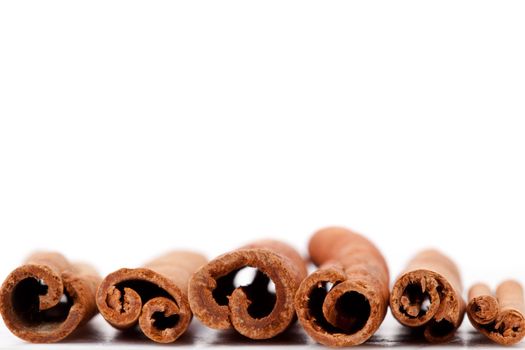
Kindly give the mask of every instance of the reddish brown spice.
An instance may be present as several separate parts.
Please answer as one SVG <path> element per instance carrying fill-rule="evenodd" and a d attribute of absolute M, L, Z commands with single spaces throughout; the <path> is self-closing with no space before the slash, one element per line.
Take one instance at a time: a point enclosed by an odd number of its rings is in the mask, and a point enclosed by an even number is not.
<path fill-rule="evenodd" d="M 320 268 L 302 281 L 295 298 L 295 306 L 299 320 L 306 331 L 313 339 L 322 344 L 330 346 L 349 346 L 361 344 L 370 338 L 377 330 L 384 319 L 388 305 L 389 288 L 388 290 L 389 276 L 388 267 L 380 251 L 366 238 L 345 228 L 335 227 L 330 227 L 317 231 L 311 238 L 309 244 L 309 251 L 312 261 Z"/>
<path fill-rule="evenodd" d="M 161 343 L 169 343 L 174 341 L 185 332 L 192 318 L 192 313 L 190 309 L 187 297 L 188 282 L 192 273 L 208 261 L 205 257 L 197 253 L 185 251 L 173 251 L 154 260 L 140 268 L 122 268 L 106 276 L 99 288 L 96 297 L 97 305 L 102 316 L 113 326 L 118 329 L 125 329 L 133 327 L 138 324 L 143 333 L 151 340 Z"/>
<path fill-rule="evenodd" d="M 95 295 L 96 289 L 101 280 L 99 275 L 91 266 L 79 263 L 75 264 L 69 262 L 63 255 L 53 252 L 38 252 L 31 255 L 24 264 L 11 272 L 2 285 L 0 293 L 0 310 L 5 323 L 11 332 L 23 340 L 36 343 L 48 343 L 60 341 L 89 320 L 96 314 Z"/>
<path fill-rule="evenodd" d="M 300 282 L 307 274 L 305 263 L 299 254 L 290 246 L 282 242 L 271 240 L 261 240 L 220 256 L 211 261 L 196 272 L 191 280 L 189 290 L 189 298 L 191 307 L 197 318 L 208 327 L 219 329 L 233 328 L 243 335 L 252 339 L 265 339 L 273 337 L 288 328 L 294 319 L 293 299 Z M 239 271 L 246 267 L 252 267 L 258 269 L 252 282 L 248 285 L 235 287 L 234 282 L 235 277 Z M 271 280 L 275 286 L 275 292 L 268 289 Z"/>
<path fill-rule="evenodd" d="M 503 345 L 512 345 L 521 341 L 525 335 L 525 320 L 524 315 L 525 309 L 525 305 L 523 289 L 520 283 L 511 279 L 502 283 L 497 288 L 494 296 L 489 287 L 485 284 L 479 283 L 471 287 L 468 298 L 469 302 L 467 306 L 467 314 L 473 326 L 477 329 L 484 335 L 496 343 Z"/>
<path fill-rule="evenodd" d="M 462 288 L 459 271 L 454 262 L 443 254 L 435 250 L 425 250 L 416 255 L 409 263 L 406 269 L 396 281 L 391 292 L 390 304 L 392 313 L 397 320 L 404 325 L 413 328 L 422 329 L 425 337 L 429 342 L 445 342 L 452 339 L 457 329 L 461 325 L 465 311 L 465 304 L 461 296 Z"/>

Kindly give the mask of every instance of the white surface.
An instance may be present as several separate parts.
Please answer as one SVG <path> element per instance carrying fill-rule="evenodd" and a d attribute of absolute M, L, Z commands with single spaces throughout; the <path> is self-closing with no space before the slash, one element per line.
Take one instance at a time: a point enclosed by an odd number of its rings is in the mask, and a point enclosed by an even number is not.
<path fill-rule="evenodd" d="M 209 329 L 203 326 L 198 321 L 193 320 L 188 332 L 174 343 L 166 345 L 167 347 L 188 348 L 208 348 L 223 347 L 268 349 L 283 348 L 301 349 L 312 348 L 322 349 L 327 348 L 313 342 L 306 334 L 298 324 L 276 338 L 264 341 L 253 341 L 243 337 L 232 331 L 218 331 Z M 55 344 L 42 344 L 34 345 L 22 342 L 10 334 L 4 329 L 0 330 L 0 349 L 15 348 L 63 349 L 116 348 L 143 348 L 148 347 L 155 348 L 163 345 L 153 343 L 146 338 L 138 331 L 121 332 L 114 329 L 106 323 L 101 316 L 97 316 L 89 326 L 63 342 Z M 467 319 L 452 341 L 448 344 L 436 346 L 414 338 L 407 329 L 401 326 L 389 314 L 377 333 L 366 343 L 362 347 L 373 349 L 379 349 L 387 347 L 420 348 L 445 348 L 449 349 L 466 348 L 491 348 L 498 347 L 473 329 Z M 525 348 L 525 342 L 512 347 L 515 348 Z"/>
<path fill-rule="evenodd" d="M 480 279 L 493 284 L 509 276 L 525 281 L 522 237 L 525 232 L 525 136 L 525 44 L 525 2 L 521 1 L 266 1 L 67 1 L 1 1 L 0 6 L 0 234 L 6 238 L 0 259 L 0 276 L 5 276 L 33 249 L 60 250 L 70 258 L 91 261 L 104 275 L 121 266 L 135 266 L 170 248 L 198 248 L 212 257 L 259 237 L 282 237 L 304 253 L 308 237 L 318 227 L 335 224 L 349 226 L 369 236 L 383 251 L 395 276 L 416 250 L 435 245 L 459 262 L 466 286 Z"/>

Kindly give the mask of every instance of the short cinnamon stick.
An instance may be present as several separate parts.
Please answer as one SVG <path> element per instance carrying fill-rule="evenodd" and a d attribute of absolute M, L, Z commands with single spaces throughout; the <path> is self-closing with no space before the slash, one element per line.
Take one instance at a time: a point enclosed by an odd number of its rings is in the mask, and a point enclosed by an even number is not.
<path fill-rule="evenodd" d="M 500 284 L 496 290 L 496 295 L 493 295 L 489 287 L 485 284 L 480 283 L 470 287 L 468 299 L 467 314 L 473 326 L 477 329 L 484 335 L 496 343 L 503 345 L 512 345 L 521 341 L 525 335 L 525 318 L 524 318 L 525 306 L 524 295 L 522 285 L 516 281 L 509 280 Z"/>
<path fill-rule="evenodd" d="M 11 272 L 2 285 L 0 293 L 0 310 L 6 325 L 13 334 L 24 340 L 36 343 L 48 343 L 60 341 L 89 320 L 96 314 L 95 293 L 101 278 L 91 266 L 84 264 L 72 264 L 63 255 L 53 252 L 37 252 L 28 257 L 24 264 Z"/>
<path fill-rule="evenodd" d="M 361 344 L 370 338 L 377 331 L 387 312 L 389 291 L 388 287 L 389 279 L 389 273 L 387 265 L 380 251 L 366 238 L 345 228 L 335 227 L 330 227 L 317 231 L 311 238 L 309 244 L 309 252 L 312 260 L 319 268 L 302 282 L 296 294 L 295 305 L 299 321 L 310 336 L 319 343 L 330 346 L 349 346 Z"/>
<path fill-rule="evenodd" d="M 423 330 L 424 337 L 430 342 L 445 342 L 451 339 L 462 322 L 465 311 L 465 304 L 461 296 L 462 288 L 459 270 L 453 261 L 441 253 L 435 250 L 425 250 L 416 255 L 409 263 L 406 269 L 396 281 L 393 287 L 390 300 L 390 304 L 393 315 L 401 324 L 413 328 Z"/>
<path fill-rule="evenodd" d="M 173 251 L 154 260 L 140 268 L 122 268 L 106 276 L 99 288 L 96 297 L 97 305 L 102 316 L 113 326 L 118 329 L 125 329 L 133 327 L 138 324 L 143 333 L 150 339 L 156 342 L 163 343 L 174 342 L 187 329 L 192 317 L 187 297 L 187 288 L 191 274 L 207 262 L 205 257 L 197 253 L 185 251 Z"/>
<path fill-rule="evenodd" d="M 191 280 L 189 290 L 189 298 L 191 307 L 197 318 L 208 327 L 219 329 L 226 329 L 233 328 L 241 334 L 252 339 L 265 339 L 273 337 L 282 332 L 292 324 L 295 314 L 293 306 L 293 299 L 300 282 L 307 274 L 305 263 L 299 254 L 291 247 L 283 242 L 271 240 L 262 240 L 222 255 L 211 261 L 194 274 Z M 234 281 L 238 272 L 245 267 L 252 267 L 257 269 L 254 279 L 250 284 L 243 286 L 235 286 Z M 275 286 L 275 292 L 268 289 L 271 280 Z"/>

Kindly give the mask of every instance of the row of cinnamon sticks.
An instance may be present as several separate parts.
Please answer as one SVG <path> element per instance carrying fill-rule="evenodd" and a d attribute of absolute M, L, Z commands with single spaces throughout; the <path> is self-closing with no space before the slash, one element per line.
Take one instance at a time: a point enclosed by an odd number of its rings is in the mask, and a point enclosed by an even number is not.
<path fill-rule="evenodd" d="M 36 253 L 7 277 L 0 290 L 0 311 L 6 325 L 16 336 L 31 342 L 55 342 L 65 338 L 88 321 L 98 312 L 115 328 L 124 329 L 138 326 L 147 337 L 158 343 L 171 343 L 184 333 L 194 315 L 206 326 L 216 329 L 233 329 L 250 339 L 267 339 L 282 333 L 297 319 L 309 335 L 317 342 L 330 346 L 352 346 L 365 342 L 375 333 L 383 321 L 389 306 L 394 317 L 402 324 L 422 333 L 429 342 L 445 342 L 452 339 L 466 312 L 473 325 L 483 334 L 497 343 L 508 345 L 518 343 L 525 336 L 524 299 L 522 287 L 516 281 L 506 281 L 498 287 L 494 295 L 485 284 L 478 284 L 469 289 L 467 306 L 463 300 L 460 273 L 454 262 L 436 250 L 425 250 L 416 255 L 389 290 L 389 272 L 385 259 L 376 246 L 364 237 L 345 228 L 331 227 L 316 231 L 309 243 L 310 260 L 319 268 L 308 276 L 306 262 L 297 251 L 283 242 L 272 240 L 258 241 L 208 261 L 201 253 L 176 251 L 160 257 L 140 268 L 121 268 L 102 279 L 89 265 L 71 263 L 58 253 Z M 256 272 L 251 283 L 240 284 L 236 278 L 245 267 L 254 268 Z"/>

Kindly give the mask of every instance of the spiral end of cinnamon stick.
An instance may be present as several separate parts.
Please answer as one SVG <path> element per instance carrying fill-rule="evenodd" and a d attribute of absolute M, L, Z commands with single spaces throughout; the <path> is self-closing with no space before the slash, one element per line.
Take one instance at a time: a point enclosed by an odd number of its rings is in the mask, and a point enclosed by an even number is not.
<path fill-rule="evenodd" d="M 477 284 L 472 287 L 469 292 L 469 303 L 467 307 L 467 313 L 470 321 L 480 332 L 493 341 L 502 345 L 512 345 L 521 341 L 525 336 L 525 316 L 524 318 L 525 305 L 522 286 L 517 282 L 509 280 L 502 283 L 496 290 L 496 296 L 492 295 L 488 286 L 481 284 Z"/>
<path fill-rule="evenodd" d="M 220 256 L 198 270 L 191 279 L 189 289 L 189 299 L 191 307 L 197 318 L 208 327 L 219 329 L 233 328 L 241 334 L 252 339 L 268 339 L 284 331 L 293 322 L 295 314 L 293 304 L 294 296 L 299 284 L 306 274 L 306 267 L 299 254 L 291 247 L 281 242 L 269 240 L 264 240 Z M 247 267 L 251 267 L 257 270 L 250 284 L 235 286 L 235 278 L 239 271 Z M 274 284 L 275 291 L 269 289 L 270 281 Z"/>
<path fill-rule="evenodd" d="M 473 321 L 480 324 L 487 324 L 493 321 L 496 317 L 499 309 L 497 301 L 493 296 L 480 296 L 470 301 L 467 307 L 468 314 Z"/>
<path fill-rule="evenodd" d="M 491 295 L 490 288 L 486 284 L 478 283 L 471 287 L 469 291 L 469 301 L 467 307 L 467 312 L 471 321 L 481 325 L 487 324 L 493 321 L 497 316 L 499 309 L 499 305 L 495 296 Z"/>
<path fill-rule="evenodd" d="M 348 277 L 341 268 L 333 267 L 316 271 L 305 279 L 301 285 L 296 295 L 295 304 L 299 321 L 310 336 L 319 343 L 330 346 L 351 346 L 361 344 L 370 338 L 378 329 L 386 315 L 388 295 L 388 288 L 382 285 L 381 281 L 371 276 L 364 277 L 360 276 Z"/>
<path fill-rule="evenodd" d="M 308 334 L 319 343 L 330 346 L 349 346 L 361 344 L 370 338 L 380 326 L 385 317 L 388 304 L 388 285 L 389 273 L 385 260 L 377 248 L 367 239 L 363 236 L 341 227 L 326 227 L 314 233 L 309 243 L 309 251 L 312 261 L 321 267 L 304 280 L 296 294 L 295 303 L 296 311 L 300 322 Z"/>
<path fill-rule="evenodd" d="M 123 268 L 108 275 L 101 284 L 98 290 L 96 298 L 97 305 L 102 316 L 115 328 L 124 329 L 132 327 L 138 323 L 141 330 L 151 340 L 161 343 L 169 343 L 174 341 L 185 332 L 191 320 L 192 316 L 186 294 L 175 285 L 172 280 L 148 268 L 127 269 Z"/>
<path fill-rule="evenodd" d="M 0 293 L 0 311 L 6 325 L 12 333 L 24 340 L 35 343 L 50 343 L 59 341 L 65 338 L 96 314 L 96 307 L 94 297 L 97 286 L 100 280 L 90 267 L 83 265 L 73 266 L 61 255 L 57 253 L 37 253 L 30 257 L 27 264 L 23 265 L 12 271 L 3 283 Z"/>
<path fill-rule="evenodd" d="M 463 319 L 465 307 L 461 294 L 461 287 L 459 272 L 452 261 L 437 251 L 433 250 L 428 250 L 420 253 L 412 261 L 407 272 L 401 275 L 395 283 L 390 296 L 390 304 L 392 313 L 397 320 L 405 326 L 424 329 L 424 336 L 430 342 L 446 342 L 453 338 L 455 332 L 460 325 Z"/>

